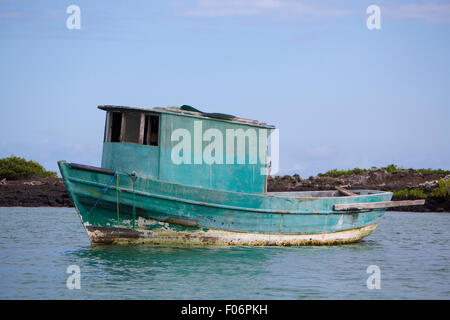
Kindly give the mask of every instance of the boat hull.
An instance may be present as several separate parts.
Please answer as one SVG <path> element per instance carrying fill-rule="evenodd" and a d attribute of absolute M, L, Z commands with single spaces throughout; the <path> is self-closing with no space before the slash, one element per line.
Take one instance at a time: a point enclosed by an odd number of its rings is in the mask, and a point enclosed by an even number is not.
<path fill-rule="evenodd" d="M 284 246 L 341 244 L 356 242 L 373 232 L 380 218 L 384 213 L 384 209 L 341 212 L 332 210 L 335 204 L 352 202 L 356 203 L 367 202 L 389 201 L 392 196 L 388 191 L 352 197 L 328 197 L 303 199 L 296 197 L 273 196 L 258 194 L 246 194 L 214 190 L 175 184 L 148 178 L 141 178 L 121 173 L 82 170 L 60 160 L 59 166 L 68 192 L 74 203 L 91 242 L 95 244 L 142 243 L 169 245 L 280 245 Z"/>
<path fill-rule="evenodd" d="M 370 234 L 375 230 L 377 223 L 353 229 L 327 233 L 303 234 L 275 234 L 253 233 L 236 232 L 212 229 L 182 230 L 175 228 L 170 223 L 165 223 L 159 227 L 152 230 L 138 229 L 133 230 L 131 229 L 104 227 L 85 226 L 90 239 L 93 244 L 140 244 L 163 245 L 170 245 L 181 246 L 185 245 L 202 246 L 298 246 L 317 245 L 335 245 L 353 243 L 358 242 L 362 239 Z M 157 220 L 152 223 L 158 224 Z"/>

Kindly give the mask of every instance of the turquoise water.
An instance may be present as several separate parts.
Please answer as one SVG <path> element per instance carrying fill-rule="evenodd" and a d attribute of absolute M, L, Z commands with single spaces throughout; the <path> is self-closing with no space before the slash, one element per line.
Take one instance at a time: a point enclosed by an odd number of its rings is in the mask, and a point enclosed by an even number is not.
<path fill-rule="evenodd" d="M 177 248 L 144 246 L 91 246 L 74 208 L 0 208 L 0 299 L 450 299 L 450 214 L 388 212 L 381 220 L 375 232 L 359 244 L 325 247 L 279 247 Z M 70 275 L 66 273 L 68 265 L 79 265 L 81 273 L 81 289 L 68 290 L 66 280 Z M 369 276 L 366 272 L 368 265 L 377 265 L 381 272 L 381 289 L 368 290 L 366 281 Z"/>

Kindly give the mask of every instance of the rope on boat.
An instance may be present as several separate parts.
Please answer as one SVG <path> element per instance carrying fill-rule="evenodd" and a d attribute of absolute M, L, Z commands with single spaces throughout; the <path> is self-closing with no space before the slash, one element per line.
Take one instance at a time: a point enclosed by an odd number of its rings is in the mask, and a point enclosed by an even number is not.
<path fill-rule="evenodd" d="M 134 232 L 135 228 L 135 221 L 136 217 L 135 206 L 135 189 L 134 180 L 132 177 L 132 181 L 133 197 L 133 218 L 132 229 Z"/>
<path fill-rule="evenodd" d="M 132 212 L 133 216 L 132 225 L 132 229 L 134 232 L 135 228 L 136 212 L 135 209 L 135 181 L 137 178 L 137 173 L 134 171 L 127 175 L 131 178 L 132 187 L 133 199 Z"/>
<path fill-rule="evenodd" d="M 118 197 L 119 189 L 119 175 L 117 175 L 116 184 L 116 199 L 117 217 L 117 229 L 119 239 L 120 237 L 120 231 L 119 227 L 120 223 L 119 214 L 119 195 Z"/>
<path fill-rule="evenodd" d="M 87 217 L 91 216 L 90 215 L 94 210 L 102 198 L 104 196 L 111 186 L 114 180 L 115 177 L 116 179 L 116 202 L 117 224 L 117 230 L 119 238 L 120 236 L 120 231 L 119 227 L 120 223 L 120 218 L 119 197 L 119 187 L 120 183 L 119 176 L 117 172 L 118 171 L 114 171 L 114 174 L 109 182 L 103 190 L 102 193 L 95 203 L 87 213 Z M 134 231 L 135 229 L 135 220 L 136 216 L 135 209 L 135 201 L 134 182 L 133 175 L 130 175 L 132 179 L 133 199 L 133 223 L 132 227 Z"/>
<path fill-rule="evenodd" d="M 114 179 L 117 175 L 117 171 L 114 171 L 114 175 L 113 176 L 106 187 L 104 189 L 102 193 L 98 199 L 97 199 L 95 203 L 91 208 L 87 214 L 87 217 L 91 216 L 90 215 L 93 211 L 103 196 L 107 191 L 110 187 L 114 180 Z"/>

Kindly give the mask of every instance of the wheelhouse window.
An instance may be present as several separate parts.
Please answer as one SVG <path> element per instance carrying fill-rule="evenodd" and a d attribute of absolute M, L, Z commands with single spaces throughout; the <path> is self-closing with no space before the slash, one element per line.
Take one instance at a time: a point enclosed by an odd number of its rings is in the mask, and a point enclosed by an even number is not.
<path fill-rule="evenodd" d="M 141 118 L 141 114 L 136 112 L 126 112 L 128 113 L 124 113 L 125 121 L 124 135 L 122 136 L 124 137 L 123 142 L 135 143 L 139 143 L 140 127 Z"/>
<path fill-rule="evenodd" d="M 158 144 L 159 121 L 159 116 L 150 115 L 146 115 L 145 118 L 144 139 L 142 144 L 147 145 L 157 146 Z"/>
<path fill-rule="evenodd" d="M 145 145 L 158 146 L 159 136 L 159 116 L 157 115 L 148 114 L 137 112 L 120 112 L 110 111 L 107 115 L 106 129 L 105 134 L 105 142 L 113 142 L 132 143 Z"/>
<path fill-rule="evenodd" d="M 121 129 L 122 123 L 122 113 L 120 112 L 111 112 L 110 115 L 110 122 L 111 122 L 109 130 L 110 130 L 110 142 L 120 142 Z"/>

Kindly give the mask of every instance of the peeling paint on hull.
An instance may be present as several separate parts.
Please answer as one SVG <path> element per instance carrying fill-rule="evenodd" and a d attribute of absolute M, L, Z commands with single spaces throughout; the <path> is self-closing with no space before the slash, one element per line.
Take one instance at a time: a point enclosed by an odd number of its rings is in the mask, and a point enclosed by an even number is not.
<path fill-rule="evenodd" d="M 376 229 L 377 222 L 368 226 L 335 232 L 310 234 L 279 234 L 247 233 L 218 230 L 208 229 L 210 230 L 190 230 L 178 231 L 166 226 L 152 230 L 134 230 L 123 228 L 111 228 L 105 227 L 85 226 L 87 232 L 90 239 L 93 244 L 141 244 L 164 245 L 223 246 L 229 246 L 233 245 L 244 246 L 297 246 L 320 245 L 331 245 L 352 243 L 357 242 L 370 234 Z"/>

